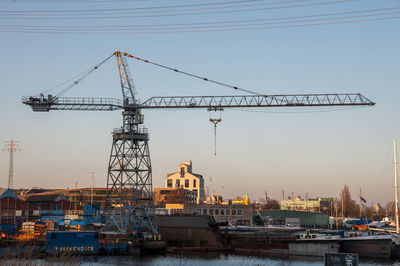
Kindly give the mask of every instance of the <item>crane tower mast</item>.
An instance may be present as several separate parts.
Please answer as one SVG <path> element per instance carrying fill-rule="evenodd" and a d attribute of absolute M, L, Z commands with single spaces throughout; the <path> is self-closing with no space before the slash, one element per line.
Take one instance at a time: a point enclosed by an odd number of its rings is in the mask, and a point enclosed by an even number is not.
<path fill-rule="evenodd" d="M 107 184 L 107 193 L 105 213 L 105 231 L 117 231 L 122 234 L 127 234 L 137 229 L 154 234 L 158 233 L 153 202 L 152 177 L 152 171 L 148 141 L 149 141 L 148 129 L 142 126 L 145 117 L 141 114 L 142 109 L 197 109 L 220 110 L 224 108 L 294 107 L 333 106 L 371 106 L 375 104 L 359 93 L 347 94 L 307 94 L 285 95 L 263 95 L 198 76 L 142 59 L 129 54 L 117 51 L 113 54 L 117 60 L 122 92 L 122 100 L 97 98 L 78 98 L 54 96 L 50 95 L 46 97 L 42 94 L 38 97 L 33 96 L 23 97 L 22 102 L 32 107 L 33 111 L 44 112 L 51 110 L 64 110 L 107 111 L 122 110 L 123 122 L 121 127 L 113 130 L 113 138 L 108 167 Z M 135 98 L 136 92 L 126 58 L 131 58 L 182 74 L 245 92 L 249 92 L 253 95 L 215 96 L 186 96 L 164 97 L 152 97 L 141 103 Z M 111 56 L 92 69 L 89 73 L 93 71 L 110 58 Z M 79 83 L 74 81 L 63 93 Z"/>
<path fill-rule="evenodd" d="M 117 59 L 123 98 L 123 123 L 122 127 L 113 130 L 113 139 L 108 168 L 107 184 L 106 213 L 106 225 L 104 230 L 115 230 L 115 225 L 120 233 L 127 233 L 133 228 L 154 232 L 157 231 L 154 221 L 153 191 L 152 188 L 152 173 L 150 155 L 148 143 L 149 136 L 146 128 L 140 127 L 143 122 L 143 116 L 134 95 L 134 84 L 125 58 L 117 51 L 115 55 Z"/>

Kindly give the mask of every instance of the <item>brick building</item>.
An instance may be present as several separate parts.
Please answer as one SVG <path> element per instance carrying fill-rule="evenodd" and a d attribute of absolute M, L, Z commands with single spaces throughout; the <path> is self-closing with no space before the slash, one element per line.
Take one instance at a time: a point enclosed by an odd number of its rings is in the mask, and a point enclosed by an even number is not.
<path fill-rule="evenodd" d="M 154 203 L 156 207 L 165 207 L 165 204 L 172 203 L 196 203 L 197 199 L 197 193 L 193 191 L 181 188 L 155 188 L 154 191 Z"/>

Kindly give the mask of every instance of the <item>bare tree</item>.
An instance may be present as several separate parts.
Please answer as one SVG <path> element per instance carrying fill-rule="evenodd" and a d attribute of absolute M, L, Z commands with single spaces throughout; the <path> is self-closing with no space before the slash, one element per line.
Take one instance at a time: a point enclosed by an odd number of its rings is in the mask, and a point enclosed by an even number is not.
<path fill-rule="evenodd" d="M 351 216 L 359 216 L 359 208 L 357 208 L 357 205 L 354 200 L 351 199 L 351 194 L 349 190 L 349 188 L 346 183 L 345 185 L 341 192 L 340 199 L 340 208 L 344 215 L 342 215 L 346 217 Z"/>
<path fill-rule="evenodd" d="M 266 206 L 265 204 L 265 209 L 280 209 L 280 205 L 278 201 L 273 199 L 269 199 L 271 200 L 268 200 Z"/>

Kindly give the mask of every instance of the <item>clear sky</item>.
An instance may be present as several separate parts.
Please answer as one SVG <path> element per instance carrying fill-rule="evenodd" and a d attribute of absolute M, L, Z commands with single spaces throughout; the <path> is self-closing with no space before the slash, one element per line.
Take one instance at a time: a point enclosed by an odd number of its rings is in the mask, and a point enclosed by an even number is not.
<path fill-rule="evenodd" d="M 234 1 L 157 1 L 17 1 L 0 1 L 0 89 L 2 93 L 0 108 L 0 140 L 18 139 L 22 151 L 15 155 L 15 187 L 73 187 L 77 179 L 79 186 L 91 186 L 91 171 L 95 171 L 95 186 L 104 186 L 111 143 L 111 130 L 121 125 L 121 112 L 85 112 L 55 111 L 47 113 L 35 113 L 21 103 L 21 96 L 38 94 L 92 67 L 118 49 L 166 65 L 266 94 L 319 93 L 335 93 L 358 92 L 377 103 L 374 107 L 346 109 L 341 108 L 224 110 L 217 134 L 217 157 L 213 149 L 213 126 L 209 121 L 210 115 L 206 110 L 178 111 L 145 111 L 145 125 L 150 129 L 150 146 L 153 168 L 153 182 L 155 187 L 163 186 L 166 174 L 177 170 L 177 164 L 192 159 L 194 172 L 201 174 L 208 180 L 212 176 L 212 188 L 228 198 L 249 193 L 251 200 L 263 197 L 266 190 L 272 198 L 282 200 L 282 189 L 287 194 L 337 197 L 346 182 L 356 200 L 360 186 L 368 203 L 378 201 L 385 203 L 393 198 L 392 141 L 400 138 L 399 108 L 400 56 L 400 2 L 395 0 L 373 1 L 363 0 L 351 1 L 317 0 L 283 1 L 272 0 Z M 215 86 L 135 61 L 129 60 L 139 99 L 144 100 L 152 96 L 177 95 L 229 95 L 237 93 L 229 88 Z M 112 59 L 64 96 L 121 97 L 116 61 Z M 0 155 L 0 186 L 6 186 L 8 177 L 8 154 L 3 151 Z"/>

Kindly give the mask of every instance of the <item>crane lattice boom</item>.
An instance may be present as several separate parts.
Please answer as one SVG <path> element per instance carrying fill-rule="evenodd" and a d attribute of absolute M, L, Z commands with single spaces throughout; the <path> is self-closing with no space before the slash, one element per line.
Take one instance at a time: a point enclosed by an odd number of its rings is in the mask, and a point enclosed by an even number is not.
<path fill-rule="evenodd" d="M 161 97 L 152 97 L 145 101 L 137 105 L 130 105 L 144 109 L 198 108 L 206 108 L 210 109 L 217 108 L 243 108 L 272 107 L 291 107 L 324 106 L 355 106 L 364 105 L 371 106 L 376 104 L 360 94 L 355 93 L 353 94 L 307 94 L 285 95 L 265 95 L 221 96 L 183 96 Z M 65 110 L 100 111 L 111 111 L 130 108 L 124 105 L 122 100 L 110 98 L 86 98 L 64 97 L 52 99 L 51 96 L 47 98 L 33 97 L 23 97 L 23 103 L 31 106 L 34 111 Z"/>

